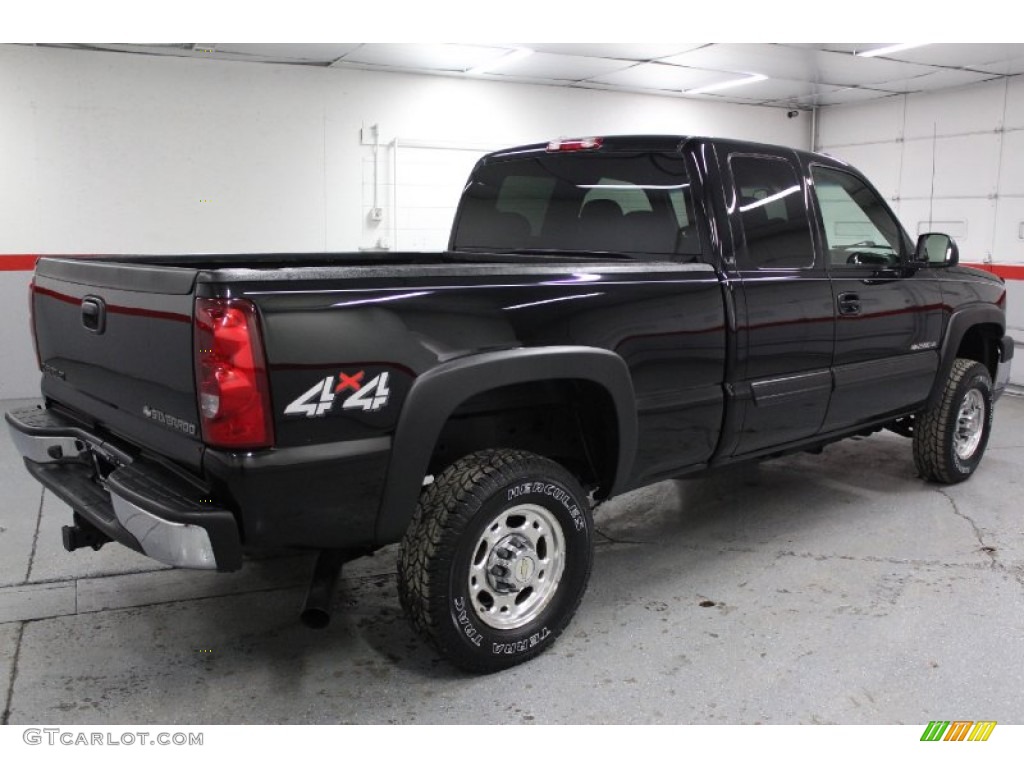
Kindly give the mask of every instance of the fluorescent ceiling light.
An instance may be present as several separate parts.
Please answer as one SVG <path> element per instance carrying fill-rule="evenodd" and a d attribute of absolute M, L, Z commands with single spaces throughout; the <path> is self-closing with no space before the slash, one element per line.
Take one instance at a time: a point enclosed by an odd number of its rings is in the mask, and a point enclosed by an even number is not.
<path fill-rule="evenodd" d="M 500 66 L 504 66 L 532 55 L 534 51 L 528 48 L 517 48 L 497 58 L 485 63 L 466 70 L 466 74 L 473 75 L 485 74 Z"/>
<path fill-rule="evenodd" d="M 597 292 L 593 293 L 577 295 L 572 295 L 549 299 L 520 304 L 504 307 L 505 310 L 512 310 L 541 305 L 564 301 L 581 299 L 599 296 L 603 295 L 603 292 Z"/>
<path fill-rule="evenodd" d="M 586 189 L 610 189 L 631 190 L 635 189 L 650 190 L 668 190 L 688 188 L 691 185 L 687 184 L 669 185 L 620 184 L 583 184 L 577 185 L 577 188 Z"/>
<path fill-rule="evenodd" d="M 561 280 L 546 281 L 541 283 L 543 285 L 558 285 L 573 284 L 583 282 L 590 282 L 602 280 L 602 275 L 595 273 L 574 273 L 572 277 Z"/>
<path fill-rule="evenodd" d="M 746 205 L 738 207 L 740 212 L 746 212 L 753 209 L 764 206 L 793 194 L 802 191 L 798 184 L 777 193 L 755 201 Z"/>
<path fill-rule="evenodd" d="M 900 43 L 864 51 L 856 52 L 857 56 L 867 58 L 886 55 L 897 52 L 910 49 L 930 45 L 927 43 Z"/>
<path fill-rule="evenodd" d="M 729 89 L 769 79 L 765 75 L 752 73 L 745 77 L 692 89 L 686 90 L 683 93 L 692 94 L 698 94 Z"/>
<path fill-rule="evenodd" d="M 393 295 L 370 299 L 365 299 L 342 302 L 332 304 L 333 307 L 344 307 L 371 304 L 402 300 L 427 295 L 433 291 L 420 291 Z"/>

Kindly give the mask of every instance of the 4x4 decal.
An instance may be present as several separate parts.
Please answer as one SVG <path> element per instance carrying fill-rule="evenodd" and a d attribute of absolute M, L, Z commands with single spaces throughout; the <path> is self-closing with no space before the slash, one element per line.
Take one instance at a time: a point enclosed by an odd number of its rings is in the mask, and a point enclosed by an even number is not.
<path fill-rule="evenodd" d="M 341 409 L 356 409 L 368 412 L 377 412 L 387 405 L 390 394 L 388 386 L 389 373 L 383 372 L 363 384 L 365 372 L 359 371 L 353 374 L 339 373 L 338 377 L 328 376 L 318 382 L 289 404 L 284 411 L 284 415 L 303 415 L 309 418 L 323 416 L 330 412 L 340 395 L 348 391 L 353 391 L 342 402 Z"/>

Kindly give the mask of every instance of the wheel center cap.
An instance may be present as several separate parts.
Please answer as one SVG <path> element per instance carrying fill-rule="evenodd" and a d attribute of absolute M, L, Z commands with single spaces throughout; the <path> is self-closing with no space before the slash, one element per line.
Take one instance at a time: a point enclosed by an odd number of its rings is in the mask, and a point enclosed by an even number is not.
<path fill-rule="evenodd" d="M 529 539 L 519 534 L 510 534 L 497 543 L 492 550 L 486 565 L 487 578 L 492 589 L 500 593 L 508 593 L 519 592 L 531 584 L 537 568 L 536 553 Z"/>
<path fill-rule="evenodd" d="M 535 560 L 527 555 L 522 555 L 518 560 L 514 568 L 514 574 L 516 580 L 520 586 L 524 586 L 530 582 L 535 570 Z"/>

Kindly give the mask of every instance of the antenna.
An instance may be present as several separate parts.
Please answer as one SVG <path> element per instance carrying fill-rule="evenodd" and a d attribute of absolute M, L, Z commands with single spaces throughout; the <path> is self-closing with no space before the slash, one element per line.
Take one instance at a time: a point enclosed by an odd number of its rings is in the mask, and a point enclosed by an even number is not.
<path fill-rule="evenodd" d="M 936 161 L 937 128 L 937 124 L 933 123 L 933 137 L 932 158 L 931 181 L 931 187 L 929 201 L 929 209 L 928 230 L 930 231 L 934 228 L 933 213 Z"/>

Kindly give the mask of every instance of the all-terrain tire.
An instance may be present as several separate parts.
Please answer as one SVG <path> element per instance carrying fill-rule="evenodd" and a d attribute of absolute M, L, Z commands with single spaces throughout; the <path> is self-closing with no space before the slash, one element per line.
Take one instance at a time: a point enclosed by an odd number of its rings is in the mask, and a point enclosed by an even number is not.
<path fill-rule="evenodd" d="M 961 482 L 971 476 L 981 461 L 990 435 L 993 417 L 993 387 L 990 373 L 984 365 L 974 360 L 956 358 L 937 405 L 915 416 L 913 443 L 914 460 L 919 474 L 922 478 L 948 484 Z"/>
<path fill-rule="evenodd" d="M 550 647 L 575 614 L 588 583 L 593 557 L 593 525 L 589 501 L 575 478 L 564 467 L 550 460 L 522 450 L 494 449 L 472 453 L 449 466 L 422 492 L 413 520 L 402 541 L 398 565 L 398 585 L 401 604 L 413 626 L 453 664 L 470 672 L 494 672 L 527 661 Z"/>

